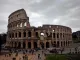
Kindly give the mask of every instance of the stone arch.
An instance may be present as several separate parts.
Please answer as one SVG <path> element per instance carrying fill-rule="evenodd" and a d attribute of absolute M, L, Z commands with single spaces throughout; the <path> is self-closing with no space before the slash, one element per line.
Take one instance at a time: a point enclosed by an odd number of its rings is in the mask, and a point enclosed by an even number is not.
<path fill-rule="evenodd" d="M 15 49 L 17 46 L 17 42 L 15 42 Z"/>
<path fill-rule="evenodd" d="M 12 38 L 14 38 L 14 33 L 12 33 Z"/>
<path fill-rule="evenodd" d="M 17 38 L 17 33 L 15 33 L 15 37 Z"/>
<path fill-rule="evenodd" d="M 20 27 L 22 27 L 22 23 L 20 23 Z"/>
<path fill-rule="evenodd" d="M 13 48 L 13 42 L 11 43 L 12 45 Z"/>
<path fill-rule="evenodd" d="M 67 40 L 66 42 L 66 47 L 67 45 Z"/>
<path fill-rule="evenodd" d="M 21 32 L 19 32 L 19 37 L 21 37 Z"/>
<path fill-rule="evenodd" d="M 41 48 L 44 49 L 44 43 L 42 42 L 40 42 Z"/>
<path fill-rule="evenodd" d="M 62 40 L 61 43 L 61 48 L 63 45 L 62 44 Z"/>
<path fill-rule="evenodd" d="M 53 47 L 56 47 L 56 41 L 54 41 Z"/>
<path fill-rule="evenodd" d="M 57 47 L 59 47 L 59 41 L 57 41 Z"/>
<path fill-rule="evenodd" d="M 18 48 L 21 48 L 21 42 L 18 42 Z"/>
<path fill-rule="evenodd" d="M 26 48 L 26 44 L 27 43 L 23 42 L 23 48 Z"/>
<path fill-rule="evenodd" d="M 38 32 L 35 32 L 37 39 L 39 37 Z"/>
<path fill-rule="evenodd" d="M 31 42 L 28 42 L 28 48 L 31 48 Z"/>
<path fill-rule="evenodd" d="M 65 40 L 64 42 L 64 47 L 65 45 Z"/>
<path fill-rule="evenodd" d="M 24 30 L 23 35 L 25 38 L 26 36 L 26 32 Z"/>
<path fill-rule="evenodd" d="M 49 48 L 49 42 L 46 42 L 46 48 Z"/>
<path fill-rule="evenodd" d="M 34 48 L 37 48 L 37 42 L 34 42 Z"/>
<path fill-rule="evenodd" d="M 26 22 L 24 22 L 24 26 L 26 26 Z"/>
<path fill-rule="evenodd" d="M 28 37 L 31 37 L 31 31 L 28 32 Z"/>

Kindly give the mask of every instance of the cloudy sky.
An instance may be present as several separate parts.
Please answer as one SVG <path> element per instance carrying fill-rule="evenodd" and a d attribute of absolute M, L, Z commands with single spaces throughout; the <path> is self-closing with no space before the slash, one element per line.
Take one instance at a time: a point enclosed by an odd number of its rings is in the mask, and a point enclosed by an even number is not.
<path fill-rule="evenodd" d="M 7 31 L 8 17 L 10 14 L 16 10 L 23 8 L 25 9 L 28 16 L 29 16 L 30 20 L 29 20 L 32 26 L 37 26 L 35 27 L 40 26 L 44 24 L 51 24 L 62 25 L 71 27 L 73 32 L 79 30 L 80 30 L 80 0 L 0 0 L 0 33 L 6 32 Z"/>

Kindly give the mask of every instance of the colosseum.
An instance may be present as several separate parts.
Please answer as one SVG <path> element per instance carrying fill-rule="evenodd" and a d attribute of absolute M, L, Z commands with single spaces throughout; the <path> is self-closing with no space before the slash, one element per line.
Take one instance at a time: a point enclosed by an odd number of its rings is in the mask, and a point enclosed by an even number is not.
<path fill-rule="evenodd" d="M 54 47 L 58 48 L 63 47 L 67 47 L 71 45 L 72 43 L 72 32 L 71 28 L 65 26 L 59 25 L 54 25 L 46 24 L 42 26 L 37 27 L 31 26 L 30 27 L 29 17 L 27 15 L 25 10 L 24 9 L 20 9 L 10 14 L 10 16 L 8 18 L 8 24 L 7 28 L 8 26 L 7 37 L 7 47 L 11 48 L 26 49 L 30 49 L 39 48 L 37 47 L 45 49 L 47 48 Z"/>

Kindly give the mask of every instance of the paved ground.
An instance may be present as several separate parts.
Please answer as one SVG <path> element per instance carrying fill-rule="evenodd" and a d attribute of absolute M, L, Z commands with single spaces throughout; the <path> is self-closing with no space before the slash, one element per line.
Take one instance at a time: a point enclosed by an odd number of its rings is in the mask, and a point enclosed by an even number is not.
<path fill-rule="evenodd" d="M 32 55 L 28 57 L 29 60 L 44 60 L 45 59 L 44 52 L 43 54 L 41 49 L 40 51 L 39 51 Z M 40 54 L 40 58 L 38 59 L 38 54 Z"/>

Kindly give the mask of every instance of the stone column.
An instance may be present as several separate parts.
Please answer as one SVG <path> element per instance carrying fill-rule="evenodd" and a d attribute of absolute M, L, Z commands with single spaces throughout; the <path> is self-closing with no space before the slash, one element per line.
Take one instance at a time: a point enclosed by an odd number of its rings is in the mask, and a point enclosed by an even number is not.
<path fill-rule="evenodd" d="M 46 49 L 46 41 L 43 41 L 44 45 L 44 49 Z"/>
<path fill-rule="evenodd" d="M 49 47 L 52 47 L 51 40 L 49 42 Z"/>
<path fill-rule="evenodd" d="M 40 41 L 38 39 L 37 43 L 37 46 L 40 47 Z"/>
<path fill-rule="evenodd" d="M 33 41 L 31 41 L 31 48 L 33 49 L 34 48 Z"/>
<path fill-rule="evenodd" d="M 21 42 L 21 48 L 23 48 L 23 42 Z"/>
<path fill-rule="evenodd" d="M 31 32 L 31 36 L 33 39 L 34 35 L 34 29 L 32 29 Z"/>

